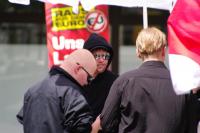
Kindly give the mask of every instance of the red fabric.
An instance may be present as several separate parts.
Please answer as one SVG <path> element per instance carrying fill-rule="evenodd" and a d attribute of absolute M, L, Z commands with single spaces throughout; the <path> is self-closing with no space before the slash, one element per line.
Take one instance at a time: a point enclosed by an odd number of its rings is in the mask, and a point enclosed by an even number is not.
<path fill-rule="evenodd" d="M 169 54 L 178 54 L 186 56 L 190 58 L 199 64 L 200 64 L 200 0 L 177 0 L 177 2 L 173 10 L 168 19 L 168 36 L 169 50 Z"/>

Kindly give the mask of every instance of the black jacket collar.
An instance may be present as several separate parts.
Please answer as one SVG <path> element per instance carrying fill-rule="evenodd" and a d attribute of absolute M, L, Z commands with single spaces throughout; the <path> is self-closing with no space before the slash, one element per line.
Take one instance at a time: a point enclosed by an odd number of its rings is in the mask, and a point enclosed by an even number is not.
<path fill-rule="evenodd" d="M 58 66 L 52 66 L 52 67 L 49 72 L 51 76 L 54 75 L 58 74 L 63 75 L 67 78 L 71 80 L 73 82 L 78 85 L 82 88 L 82 87 L 70 74 L 63 69 Z"/>
<path fill-rule="evenodd" d="M 148 66 L 149 68 L 149 66 L 158 67 L 162 67 L 167 68 L 163 62 L 161 61 L 145 61 L 145 63 L 144 61 L 140 67 L 143 68 Z"/>

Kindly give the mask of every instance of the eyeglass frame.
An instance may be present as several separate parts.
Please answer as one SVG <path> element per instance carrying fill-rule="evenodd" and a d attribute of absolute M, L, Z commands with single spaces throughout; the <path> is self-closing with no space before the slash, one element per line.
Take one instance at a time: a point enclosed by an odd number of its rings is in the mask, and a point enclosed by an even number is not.
<path fill-rule="evenodd" d="M 110 59 L 111 55 L 108 53 L 104 54 L 93 54 L 94 58 L 97 60 L 101 59 L 108 60 Z"/>
<path fill-rule="evenodd" d="M 83 70 L 87 73 L 87 81 L 89 85 L 94 79 L 94 77 L 81 65 L 79 65 L 81 64 L 77 62 L 76 64 L 80 66 L 82 69 Z"/>

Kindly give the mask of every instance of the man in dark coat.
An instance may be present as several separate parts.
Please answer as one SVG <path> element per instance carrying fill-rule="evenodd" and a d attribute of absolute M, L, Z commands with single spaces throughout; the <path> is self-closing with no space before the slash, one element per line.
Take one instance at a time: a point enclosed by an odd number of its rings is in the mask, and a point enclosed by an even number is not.
<path fill-rule="evenodd" d="M 91 129 L 91 125 L 93 121 L 93 117 L 89 106 L 86 100 L 82 94 L 82 86 L 86 85 L 90 80 L 94 73 L 96 69 L 96 62 L 92 54 L 87 50 L 81 49 L 75 51 L 68 56 L 60 66 L 53 66 L 50 71 L 47 77 L 35 85 L 30 88 L 25 94 L 24 99 L 24 104 L 22 109 L 17 115 L 19 122 L 23 124 L 24 129 L 24 133 L 90 133 Z"/>
<path fill-rule="evenodd" d="M 101 36 L 95 33 L 92 33 L 88 39 L 86 41 L 83 47 L 85 49 L 87 49 L 92 52 L 96 60 L 97 65 L 97 69 L 95 73 L 97 75 L 95 79 L 84 89 L 86 98 L 93 111 L 94 117 L 96 118 L 101 112 L 108 94 L 111 86 L 113 82 L 117 77 L 117 75 L 113 74 L 108 68 L 112 60 L 113 56 L 113 50 L 110 44 Z"/>
<path fill-rule="evenodd" d="M 198 125 L 200 121 L 200 87 L 196 89 L 199 89 L 197 90 L 192 90 L 190 94 L 186 95 L 187 100 L 186 105 L 186 113 L 185 117 L 186 117 L 185 121 L 186 125 L 186 132 L 184 133 L 198 133 Z"/>
<path fill-rule="evenodd" d="M 116 79 L 112 86 L 109 94 L 106 101 L 102 112 L 93 125 L 94 133 L 96 129 L 98 129 L 100 124 L 104 132 L 111 133 L 116 126 L 118 129 L 118 133 L 183 133 L 183 129 L 182 123 L 184 119 L 182 119 L 185 105 L 185 96 L 177 96 L 173 89 L 169 71 L 165 65 L 164 65 L 166 41 L 165 36 L 161 31 L 156 28 L 148 28 L 142 30 L 139 34 L 136 41 L 136 52 L 138 57 L 143 60 L 142 65 L 137 69 L 127 72 Z"/>

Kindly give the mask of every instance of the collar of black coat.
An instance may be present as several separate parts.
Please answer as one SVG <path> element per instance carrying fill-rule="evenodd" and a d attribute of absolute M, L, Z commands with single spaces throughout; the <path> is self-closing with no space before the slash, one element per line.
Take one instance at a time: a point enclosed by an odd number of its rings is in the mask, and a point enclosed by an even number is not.
<path fill-rule="evenodd" d="M 65 77 L 73 82 L 82 88 L 82 87 L 70 74 L 63 69 L 58 66 L 52 66 L 52 67 L 49 72 L 51 76 L 53 75 L 60 74 L 65 76 Z"/>
<path fill-rule="evenodd" d="M 158 67 L 162 67 L 167 68 L 164 63 L 165 62 L 159 61 L 155 61 L 151 60 L 153 61 L 146 61 L 142 63 L 141 67 L 151 66 Z"/>

